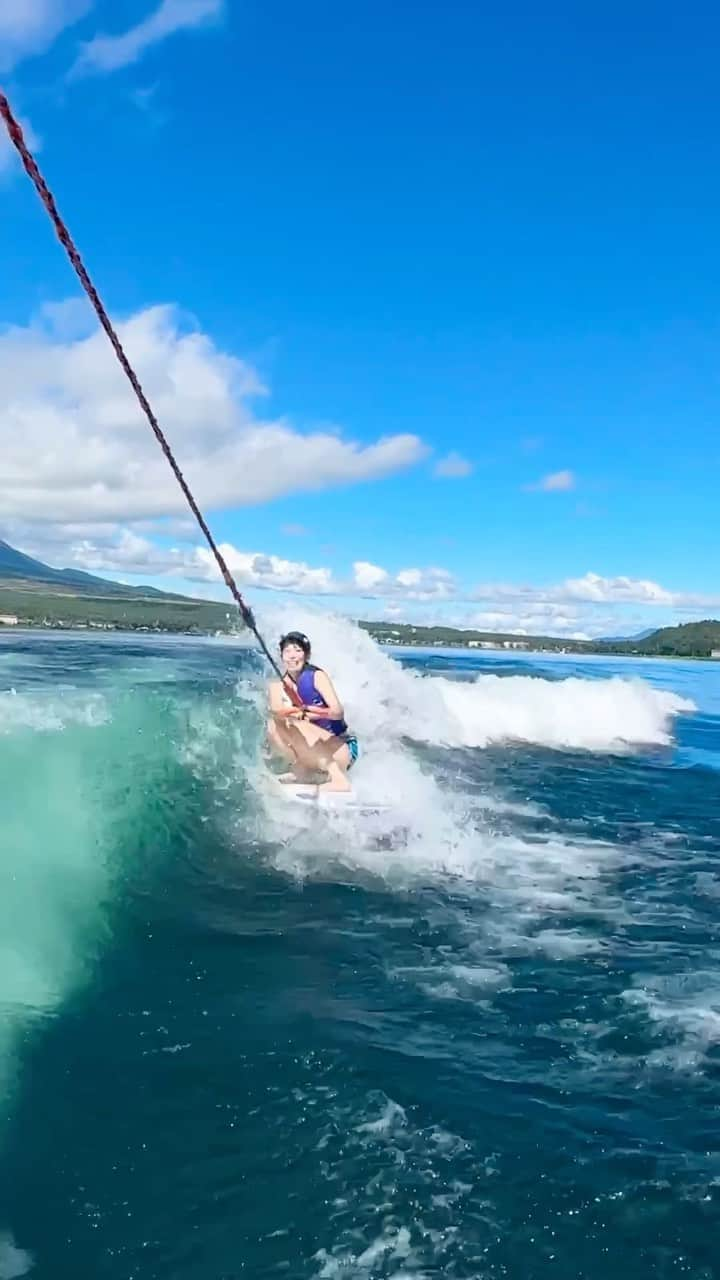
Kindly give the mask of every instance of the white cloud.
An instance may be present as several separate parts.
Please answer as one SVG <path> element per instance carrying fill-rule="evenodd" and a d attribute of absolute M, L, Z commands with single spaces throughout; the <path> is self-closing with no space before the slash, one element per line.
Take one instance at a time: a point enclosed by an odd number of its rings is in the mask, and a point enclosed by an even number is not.
<path fill-rule="evenodd" d="M 400 600 L 415 601 L 443 600 L 451 597 L 454 587 L 452 576 L 443 569 L 406 569 L 395 575 L 366 562 L 355 563 L 351 582 L 336 578 L 328 567 L 312 567 L 305 562 L 285 559 L 276 555 L 241 550 L 229 543 L 222 543 L 219 549 L 240 587 L 252 587 L 324 596 L 363 595 L 373 598 L 389 596 Z M 71 565 L 94 572 L 153 577 L 171 576 L 189 582 L 218 583 L 219 592 L 223 590 L 218 570 L 211 552 L 205 546 L 161 547 L 127 529 L 122 529 L 107 537 L 77 539 L 70 548 Z"/>
<path fill-rule="evenodd" d="M 70 549 L 72 565 L 97 573 L 154 577 L 171 576 L 192 583 L 218 583 L 218 589 L 214 594 L 219 597 L 223 590 L 215 561 L 209 549 L 203 546 L 183 547 L 161 547 L 127 528 L 107 540 L 87 539 L 76 541 Z M 313 568 L 302 562 L 289 561 L 274 555 L 240 551 L 231 544 L 222 543 L 220 549 L 240 588 L 249 586 L 310 594 L 326 594 L 336 592 L 336 587 L 329 569 Z"/>
<path fill-rule="evenodd" d="M 224 0 L 163 0 L 158 8 L 133 28 L 115 36 L 99 35 L 84 44 L 71 74 L 75 75 L 105 73 L 112 72 L 137 62 L 148 49 L 180 31 L 196 28 L 219 18 L 224 8 Z"/>
<path fill-rule="evenodd" d="M 566 580 L 558 590 L 567 600 L 602 602 L 617 601 L 650 604 L 672 604 L 684 598 L 681 593 L 674 593 L 649 580 L 631 578 L 624 576 L 607 578 L 589 571 L 583 578 Z"/>
<path fill-rule="evenodd" d="M 2 0 L 0 7 L 0 72 L 6 73 L 27 57 L 44 53 L 62 32 L 85 16 L 93 7 L 94 0 Z"/>
<path fill-rule="evenodd" d="M 494 630 L 522 631 L 532 634 L 551 634 L 578 638 L 635 633 L 647 627 L 666 625 L 684 614 L 690 621 L 720 608 L 720 594 L 699 594 L 670 590 L 650 580 L 619 576 L 611 578 L 589 572 L 582 577 L 543 587 L 515 584 L 487 584 L 477 587 L 470 595 L 485 606 L 483 612 L 472 615 L 474 625 Z"/>
<path fill-rule="evenodd" d="M 6 524 L 0 531 L 11 543 L 57 567 L 80 568 L 102 576 L 159 579 L 167 577 L 190 584 L 215 584 L 214 596 L 221 597 L 225 591 L 213 556 L 206 546 L 187 541 L 178 546 L 161 545 L 128 526 L 77 522 L 69 524 Z M 228 542 L 219 547 L 239 585 L 325 596 L 355 596 L 422 602 L 450 600 L 455 592 L 455 581 L 447 570 L 436 568 L 407 568 L 394 575 L 368 562 L 355 562 L 351 579 L 336 578 L 331 569 L 262 552 L 241 550 Z M 168 537 L 175 522 L 169 521 L 160 526 L 151 522 L 137 522 Z"/>
<path fill-rule="evenodd" d="M 456 584 L 452 574 L 442 568 L 407 568 L 394 575 L 383 568 L 366 561 L 354 562 L 352 584 L 348 589 L 354 593 L 369 597 L 393 596 L 410 600 L 427 601 L 431 600 L 440 601 L 450 599 L 456 594 Z"/>
<path fill-rule="evenodd" d="M 68 338 L 68 319 L 77 320 L 72 309 L 46 310 L 34 326 L 0 331 L 0 513 L 4 518 L 56 522 L 127 522 L 186 514 L 186 504 L 102 332 Z M 292 492 L 301 493 L 378 478 L 416 463 L 425 455 L 425 448 L 415 435 L 395 435 L 362 446 L 328 430 L 302 434 L 284 419 L 265 421 L 254 416 L 249 403 L 265 392 L 253 368 L 218 349 L 207 335 L 183 325 L 172 307 L 154 307 L 137 314 L 120 327 L 121 337 L 198 500 L 206 510 L 258 503 Z"/>
<path fill-rule="evenodd" d="M 7 74 L 26 58 L 45 53 L 60 34 L 89 13 L 95 0 L 0 0 L 0 74 Z M 7 134 L 4 124 L 0 123 L 0 180 L 20 163 L 17 154 Z M 40 141 L 29 121 L 18 114 L 18 119 L 30 150 L 36 154 L 40 149 Z"/>
<path fill-rule="evenodd" d="M 354 564 L 354 585 L 357 591 L 364 593 L 373 594 L 390 581 L 390 576 L 386 570 L 369 562 L 359 561 Z"/>
<path fill-rule="evenodd" d="M 473 465 L 456 452 L 452 451 L 448 455 L 437 462 L 434 469 L 434 473 L 437 477 L 446 478 L 464 478 L 471 474 L 473 470 Z"/>
<path fill-rule="evenodd" d="M 229 544 L 223 544 L 220 549 L 230 569 L 240 586 L 252 586 L 315 595 L 338 594 L 338 587 L 330 570 L 324 567 L 314 568 L 303 562 L 290 561 L 274 555 L 243 552 Z M 199 563 L 197 575 L 199 579 L 212 582 L 219 578 L 217 567 L 209 549 L 199 548 L 196 553 Z"/>
<path fill-rule="evenodd" d="M 502 583 L 477 589 L 475 606 L 448 570 L 440 568 L 408 568 L 394 574 L 370 561 L 355 561 L 350 577 L 336 576 L 331 569 L 262 552 L 242 550 L 226 542 L 220 548 L 242 591 L 250 587 L 352 601 L 351 613 L 413 622 L 437 623 L 516 635 L 549 635 L 578 639 L 634 634 L 647 627 L 666 625 L 681 617 L 690 621 L 720 608 L 720 595 L 701 596 L 667 591 L 648 581 L 625 578 L 606 579 L 594 574 L 544 588 Z M 167 581 L 173 589 L 222 600 L 227 596 L 208 548 L 196 544 L 195 532 L 183 519 L 140 522 L 131 527 L 82 521 L 65 524 L 5 524 L 0 531 L 14 545 L 58 567 L 75 567 L 113 578 Z M 177 533 L 183 540 L 178 546 L 159 545 L 141 531 L 167 539 Z"/>
<path fill-rule="evenodd" d="M 701 607 L 717 607 L 720 603 L 720 596 L 671 591 L 650 580 L 619 576 L 610 578 L 589 572 L 580 578 L 568 579 L 559 584 L 541 587 L 516 584 L 488 584 L 479 586 L 471 593 L 475 600 L 493 599 L 558 602 L 570 602 L 592 604 L 624 604 Z"/>
<path fill-rule="evenodd" d="M 605 628 L 610 622 L 610 618 L 591 620 L 564 606 L 539 602 L 526 608 L 510 608 L 497 606 L 470 615 L 466 624 L 480 630 L 520 635 L 548 635 L 576 639 L 589 639 L 591 634 L 597 636 L 606 633 Z"/>
<path fill-rule="evenodd" d="M 559 492 L 573 490 L 576 486 L 576 479 L 574 473 L 570 470 L 562 470 L 557 472 L 548 474 L 540 479 L 537 483 L 527 486 L 529 490 L 545 492 Z"/>

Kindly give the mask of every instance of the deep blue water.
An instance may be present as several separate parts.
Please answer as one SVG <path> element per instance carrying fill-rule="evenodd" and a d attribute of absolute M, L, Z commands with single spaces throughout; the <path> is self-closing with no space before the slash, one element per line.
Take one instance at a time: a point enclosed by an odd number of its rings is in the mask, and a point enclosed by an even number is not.
<path fill-rule="evenodd" d="M 357 792 L 387 785 L 398 801 L 385 830 L 366 828 L 362 814 L 302 827 L 263 789 L 261 668 L 255 655 L 228 643 L 9 633 L 0 637 L 0 1013 L 0 1279 L 27 1274 L 42 1280 L 234 1280 L 238 1277 L 476 1278 L 714 1277 L 720 1273 L 720 670 L 709 665 L 439 652 L 376 655 L 347 628 L 327 633 L 325 656 L 362 731 Z M 375 736 L 367 694 L 389 710 Z"/>

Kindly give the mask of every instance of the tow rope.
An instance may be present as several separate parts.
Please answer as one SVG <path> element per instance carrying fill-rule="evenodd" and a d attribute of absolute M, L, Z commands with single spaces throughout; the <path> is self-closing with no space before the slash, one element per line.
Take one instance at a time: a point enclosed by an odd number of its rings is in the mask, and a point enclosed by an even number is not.
<path fill-rule="evenodd" d="M 133 389 L 140 405 L 214 557 L 224 581 L 237 605 L 244 623 L 254 635 L 263 653 L 282 682 L 295 706 L 304 705 L 293 681 L 285 678 L 259 630 L 252 610 L 243 598 L 221 552 L 177 462 L 117 334 L 66 225 L 59 213 L 55 200 L 25 140 L 23 131 L 11 108 L 7 97 L 0 90 L 0 111 L 10 138 L 51 220 L 58 238 L 63 247 Z"/>

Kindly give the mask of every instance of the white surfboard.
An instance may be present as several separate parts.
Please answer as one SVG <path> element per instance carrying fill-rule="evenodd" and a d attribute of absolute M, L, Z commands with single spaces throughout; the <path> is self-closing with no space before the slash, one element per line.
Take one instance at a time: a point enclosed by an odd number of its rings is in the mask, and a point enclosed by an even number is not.
<path fill-rule="evenodd" d="M 287 783 L 279 783 L 279 789 L 284 799 L 331 810 L 346 811 L 369 814 L 374 814 L 390 810 L 391 806 L 383 801 L 375 801 L 358 797 L 355 792 L 337 792 L 322 790 L 315 784 Z"/>

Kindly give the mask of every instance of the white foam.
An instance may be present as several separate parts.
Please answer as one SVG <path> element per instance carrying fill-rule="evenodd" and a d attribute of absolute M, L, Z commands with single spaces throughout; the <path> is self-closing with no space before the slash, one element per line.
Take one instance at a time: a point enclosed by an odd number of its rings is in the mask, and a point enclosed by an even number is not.
<path fill-rule="evenodd" d="M 699 971 L 689 974 L 638 978 L 636 987 L 622 993 L 626 1003 L 645 1012 L 656 1034 L 669 1036 L 672 1041 L 650 1054 L 648 1061 L 652 1064 L 669 1066 L 678 1069 L 692 1069 L 700 1064 L 711 1047 L 720 1043 L 720 974 L 710 971 Z"/>
<path fill-rule="evenodd" d="M 440 733 L 436 723 L 426 740 L 449 745 L 483 747 L 495 742 L 515 741 L 557 748 L 612 752 L 647 745 L 665 745 L 670 742 L 673 720 L 679 713 L 694 711 L 694 704 L 670 692 L 653 689 L 643 682 L 616 677 L 605 680 L 587 680 L 574 677 L 552 681 L 536 677 L 481 675 L 472 683 L 435 678 L 442 710 Z"/>
<path fill-rule="evenodd" d="M 386 808 L 372 817 L 349 809 L 320 812 L 318 806 L 280 803 L 264 766 L 250 766 L 252 781 L 264 805 L 263 833 L 269 840 L 275 866 L 296 877 L 333 879 L 349 872 L 377 876 L 390 889 L 414 888 L 430 883 L 451 884 L 456 895 L 481 891 L 492 909 L 484 919 L 484 934 L 513 949 L 533 938 L 539 916 L 602 913 L 606 872 L 614 870 L 623 852 L 600 841 L 551 833 L 523 835 L 523 823 L 543 813 L 537 805 L 515 805 L 493 791 L 464 791 L 464 769 L 452 768 L 452 757 L 427 759 L 407 738 L 435 745 L 452 740 L 454 744 L 501 734 L 507 726 L 520 692 L 532 691 L 536 736 L 552 737 L 553 703 L 564 696 L 566 712 L 578 701 L 576 741 L 589 736 L 583 721 L 588 705 L 610 695 L 609 728 L 600 737 L 607 748 L 632 718 L 634 705 L 643 707 L 644 723 L 636 725 L 638 737 L 662 738 L 668 713 L 667 696 L 621 681 L 590 682 L 576 679 L 564 684 L 531 679 L 492 679 L 495 720 L 479 732 L 477 686 L 408 672 L 348 620 L 312 613 L 305 607 L 262 619 L 267 635 L 300 625 L 313 638 L 315 661 L 328 668 L 360 740 L 361 754 L 351 776 L 356 803 L 382 803 Z M 461 950 L 449 959 L 456 971 L 416 974 L 416 981 L 430 985 L 434 998 L 488 999 L 507 982 L 504 971 L 496 983 L 484 959 Z M 593 946 L 559 930 L 554 938 L 548 933 L 544 945 L 569 957 Z M 256 686 L 239 690 L 264 717 L 263 695 Z M 475 987 L 469 979 L 474 967 L 479 971 Z M 241 768 L 249 769 L 245 745 Z"/>
<path fill-rule="evenodd" d="M 483 747 L 491 743 L 518 741 L 555 748 L 614 751 L 647 745 L 667 745 L 676 716 L 695 710 L 695 703 L 672 692 L 656 689 L 640 679 L 583 679 L 576 677 L 551 681 L 540 677 L 481 675 L 471 681 L 424 675 L 404 668 L 365 633 L 343 617 L 312 610 L 307 604 L 298 606 L 267 609 L 262 623 L 268 635 L 279 634 L 290 625 L 306 630 L 313 643 L 313 661 L 328 668 L 363 744 L 383 739 L 394 742 L 404 737 L 440 746 Z"/>
<path fill-rule="evenodd" d="M 464 1253 L 463 1228 L 468 1205 L 481 1177 L 491 1175 L 486 1162 L 463 1138 L 436 1125 L 419 1129 L 400 1105 L 385 1095 L 371 1095 L 364 1101 L 362 1123 L 355 1107 L 330 1103 L 327 1129 L 326 1174 L 331 1211 L 327 1219 L 328 1243 L 315 1254 L 317 1280 L 366 1280 L 381 1275 L 389 1280 L 424 1280 L 431 1275 L 455 1274 L 458 1258 L 470 1264 Z M 363 1179 L 357 1180 L 358 1161 L 367 1172 Z"/>
<path fill-rule="evenodd" d="M 397 1126 L 404 1127 L 407 1123 L 407 1115 L 405 1109 L 399 1104 L 388 1098 L 381 1114 L 377 1119 L 357 1125 L 356 1132 L 374 1135 L 388 1135 L 392 1129 Z"/>
<path fill-rule="evenodd" d="M 440 881 L 457 893 L 482 891 L 488 907 L 482 925 L 483 938 L 515 952 L 545 951 L 559 961 L 603 950 L 590 930 L 570 927 L 574 913 L 586 919 L 616 918 L 624 907 L 609 895 L 609 877 L 626 856 L 626 850 L 584 836 L 582 825 L 570 836 L 553 831 L 545 813 L 543 833 L 528 831 L 528 822 L 542 814 L 537 805 L 514 805 L 493 788 L 479 793 L 476 776 L 470 791 L 465 790 L 466 766 L 458 755 L 427 753 L 422 746 L 462 748 L 518 739 L 538 744 L 607 751 L 667 742 L 675 716 L 693 708 L 688 700 L 633 679 L 548 681 L 528 676 L 483 676 L 467 683 L 407 670 L 346 618 L 328 616 L 299 603 L 295 607 L 269 608 L 261 622 L 268 637 L 297 626 L 311 636 L 314 661 L 329 670 L 360 742 L 360 758 L 351 776 L 357 803 L 388 805 L 372 819 L 353 810 L 297 813 L 303 806 L 278 804 L 260 766 L 253 781 L 264 801 L 263 833 L 272 843 L 274 865 L 295 877 L 335 878 L 348 871 L 378 877 L 391 891 Z M 503 987 L 480 982 L 474 987 L 460 969 L 488 968 L 485 955 L 471 955 L 461 946 L 448 960 L 457 970 L 415 975 L 435 998 L 490 998 Z M 257 686 L 244 692 L 264 717 L 264 692 Z"/>
<path fill-rule="evenodd" d="M 452 895 L 450 944 L 425 964 L 389 973 L 389 978 L 413 984 L 431 1000 L 461 1001 L 484 1010 L 512 986 L 512 972 L 503 959 L 544 952 L 562 964 L 607 951 L 608 944 L 597 940 L 597 926 L 622 915 L 623 905 L 613 894 L 614 874 L 628 853 L 624 848 L 587 837 L 580 823 L 569 835 L 552 829 L 552 816 L 535 804 L 515 803 L 492 786 L 478 788 L 478 773 L 457 753 L 432 750 L 445 742 L 456 747 L 518 734 L 523 700 L 527 701 L 524 733 L 548 744 L 571 738 L 585 749 L 592 738 L 605 750 L 632 737 L 661 742 L 669 731 L 677 700 L 634 681 L 555 681 L 513 677 L 464 684 L 406 670 L 347 620 L 314 614 L 304 607 L 262 621 L 267 634 L 299 626 L 314 639 L 314 659 L 329 670 L 360 742 L 361 754 L 351 776 L 356 803 L 382 801 L 388 809 L 371 817 L 350 809 L 320 810 L 319 806 L 282 803 L 263 763 L 250 761 L 247 740 L 239 744 L 238 769 L 249 778 L 262 804 L 258 831 L 275 867 L 301 881 L 373 878 L 391 892 L 440 887 Z M 265 719 L 265 689 L 255 681 L 238 688 L 259 726 Z M 238 817 L 241 841 L 246 841 L 248 818 Z M 599 710 L 594 730 L 585 723 L 593 707 Z M 485 908 L 478 917 L 478 895 Z"/>
<path fill-rule="evenodd" d="M 579 956 L 598 953 L 604 951 L 604 945 L 602 941 L 588 936 L 574 930 L 570 930 L 563 932 L 553 929 L 545 929 L 540 931 L 529 940 L 532 948 L 541 952 L 551 959 L 562 960 Z"/>
<path fill-rule="evenodd" d="M 489 998 L 501 991 L 509 989 L 513 984 L 510 971 L 506 965 L 490 966 L 476 966 L 460 963 L 453 963 L 444 968 L 436 967 L 433 971 L 435 980 L 418 983 L 421 989 L 428 997 L 436 999 L 468 1001 L 482 1006 L 486 1004 Z M 439 983 L 436 977 L 444 972 L 446 976 Z"/>
<path fill-rule="evenodd" d="M 335 1257 L 322 1248 L 315 1256 L 315 1260 L 322 1265 L 316 1274 L 319 1280 L 354 1280 L 363 1280 L 372 1275 L 381 1274 L 374 1269 L 378 1265 L 382 1267 L 382 1275 L 391 1280 L 425 1280 L 426 1273 L 414 1270 L 409 1272 L 404 1265 L 411 1254 L 410 1231 L 402 1226 L 396 1229 L 388 1229 L 357 1255 L 348 1250 Z M 394 1268 L 394 1262 L 403 1263 L 402 1271 Z"/>
<path fill-rule="evenodd" d="M 47 733 L 61 731 L 72 723 L 92 727 L 105 723 L 107 719 L 107 710 L 105 700 L 101 694 L 70 691 L 65 695 L 52 695 L 45 689 L 38 693 L 18 693 L 14 688 L 0 692 L 0 735 L 8 735 L 24 730 Z"/>
<path fill-rule="evenodd" d="M 34 1264 L 34 1260 L 29 1252 L 17 1247 L 12 1236 L 8 1233 L 2 1233 L 0 1237 L 0 1280 L 16 1280 L 28 1274 Z"/>

